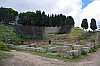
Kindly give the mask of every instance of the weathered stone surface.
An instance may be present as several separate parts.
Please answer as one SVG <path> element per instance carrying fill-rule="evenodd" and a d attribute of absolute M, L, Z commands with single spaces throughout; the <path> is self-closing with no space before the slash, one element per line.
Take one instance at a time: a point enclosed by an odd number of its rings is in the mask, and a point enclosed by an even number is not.
<path fill-rule="evenodd" d="M 84 45 L 73 45 L 73 47 L 76 51 L 77 50 L 81 51 L 83 46 Z"/>
<path fill-rule="evenodd" d="M 86 52 L 90 52 L 89 51 L 91 47 L 82 47 L 82 50 Z"/>

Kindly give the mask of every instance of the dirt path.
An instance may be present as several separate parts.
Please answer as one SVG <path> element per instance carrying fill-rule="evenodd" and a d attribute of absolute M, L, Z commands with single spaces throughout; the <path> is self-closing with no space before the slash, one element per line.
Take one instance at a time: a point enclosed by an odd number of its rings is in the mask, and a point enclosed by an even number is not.
<path fill-rule="evenodd" d="M 2 60 L 3 61 L 0 61 L 1 64 L 2 62 L 2 66 L 100 66 L 100 49 L 99 51 L 95 53 L 90 56 L 88 57 L 90 58 L 86 58 L 86 59 L 79 62 L 64 62 L 59 60 L 51 59 L 46 58 L 35 55 L 34 55 L 27 53 L 20 52 L 14 51 L 13 51 L 9 53 L 14 54 L 14 57 Z"/>

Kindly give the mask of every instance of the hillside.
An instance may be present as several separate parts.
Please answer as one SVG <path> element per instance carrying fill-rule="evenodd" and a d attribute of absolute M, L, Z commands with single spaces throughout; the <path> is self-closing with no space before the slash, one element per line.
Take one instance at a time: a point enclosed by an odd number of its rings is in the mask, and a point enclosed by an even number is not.
<path fill-rule="evenodd" d="M 0 40 L 18 40 L 19 38 L 15 32 L 14 33 L 15 29 L 13 27 L 9 26 L 5 26 L 4 24 L 0 24 Z"/>
<path fill-rule="evenodd" d="M 79 37 L 85 34 L 87 32 L 82 29 L 76 27 L 75 26 L 67 36 L 67 38 L 72 38 L 70 39 L 74 38 Z"/>
<path fill-rule="evenodd" d="M 95 39 L 95 38 L 97 34 L 96 32 L 91 32 L 85 31 L 82 29 L 75 27 L 73 27 L 69 33 L 65 34 L 58 34 L 54 35 L 54 39 L 57 40 L 64 40 L 68 42 L 74 43 L 75 42 L 79 42 L 83 44 L 87 42 L 89 42 Z"/>
<path fill-rule="evenodd" d="M 73 39 L 77 37 L 81 36 L 87 32 L 82 29 L 75 27 L 74 27 L 70 30 L 71 31 L 65 34 L 58 34 L 54 35 L 56 36 L 56 39 Z"/>

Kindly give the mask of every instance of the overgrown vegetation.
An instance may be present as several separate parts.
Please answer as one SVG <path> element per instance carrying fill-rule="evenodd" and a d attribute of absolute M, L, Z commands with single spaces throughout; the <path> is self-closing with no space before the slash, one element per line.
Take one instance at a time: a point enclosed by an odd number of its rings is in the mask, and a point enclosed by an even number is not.
<path fill-rule="evenodd" d="M 72 31 L 66 34 L 58 34 L 54 35 L 54 38 L 58 39 L 62 39 L 70 41 L 73 39 L 76 39 L 74 38 L 79 37 L 85 34 L 86 34 L 86 30 L 85 32 L 84 30 L 77 27 L 74 27 L 70 30 Z"/>
<path fill-rule="evenodd" d="M 81 51 L 82 56 L 83 55 L 87 55 L 87 52 L 85 51 Z"/>
<path fill-rule="evenodd" d="M 19 38 L 15 32 L 14 33 L 15 29 L 13 27 L 9 26 L 5 26 L 5 25 L 0 23 L 0 40 L 6 40 L 4 41 L 11 40 L 18 40 Z"/>
<path fill-rule="evenodd" d="M 0 50 L 7 51 L 8 51 L 11 49 L 7 46 L 8 45 L 2 42 L 0 42 Z"/>
<path fill-rule="evenodd" d="M 73 28 L 70 33 L 69 33 L 67 37 L 72 39 L 73 38 L 79 37 L 86 33 L 87 32 L 82 29 L 75 27 L 73 27 Z"/>

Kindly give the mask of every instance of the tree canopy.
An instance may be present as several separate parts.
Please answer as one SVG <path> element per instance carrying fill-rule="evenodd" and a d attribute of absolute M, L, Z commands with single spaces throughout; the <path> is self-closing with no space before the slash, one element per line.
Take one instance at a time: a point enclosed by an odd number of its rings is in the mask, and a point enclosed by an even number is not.
<path fill-rule="evenodd" d="M 46 27 L 50 26 L 48 27 L 53 26 L 60 26 L 67 25 L 72 26 L 73 25 L 74 27 L 74 23 L 75 23 L 73 18 L 71 17 L 73 16 L 68 16 L 66 19 L 66 16 L 62 14 L 54 14 L 48 15 L 50 14 L 46 15 L 44 11 L 42 12 L 39 10 L 35 11 L 37 12 L 32 12 L 20 13 L 19 16 L 19 23 L 23 25 L 29 25 L 42 26 L 48 26 Z"/>
<path fill-rule="evenodd" d="M 84 29 L 88 29 L 88 20 L 86 18 L 82 20 L 81 27 Z"/>
<path fill-rule="evenodd" d="M 91 19 L 90 28 L 93 30 L 97 29 L 96 20 L 93 18 Z"/>
<path fill-rule="evenodd" d="M 2 21 L 7 23 L 11 21 L 14 21 L 15 20 L 15 16 L 18 16 L 18 12 L 14 10 L 11 8 L 5 8 L 1 7 L 0 10 L 0 23 Z"/>
<path fill-rule="evenodd" d="M 26 26 L 30 25 L 34 26 L 32 25 L 37 26 L 48 26 L 46 27 L 50 26 L 48 27 L 53 26 L 62 26 L 66 25 L 70 26 L 74 26 L 75 23 L 73 17 L 72 16 L 68 16 L 66 17 L 65 15 L 61 14 L 46 14 L 43 10 L 41 13 L 41 10 L 36 10 L 36 12 L 28 12 L 30 11 L 21 13 L 17 14 L 19 13 L 11 8 L 5 8 L 1 7 L 0 10 L 0 22 L 3 22 L 1 21 L 8 23 L 14 21 L 15 21 L 15 17 L 18 16 L 19 16 L 19 18 L 18 23 Z"/>
<path fill-rule="evenodd" d="M 67 16 L 66 23 L 66 25 L 73 26 L 74 26 L 75 23 L 73 17 L 71 16 Z"/>

